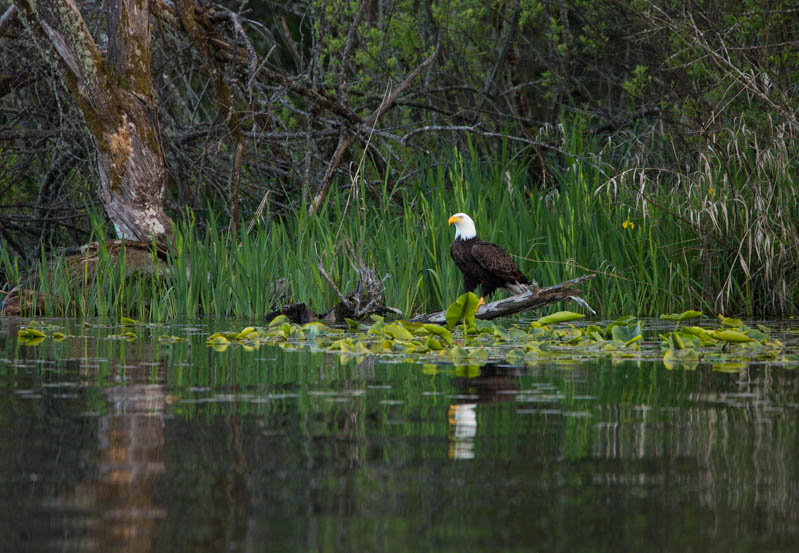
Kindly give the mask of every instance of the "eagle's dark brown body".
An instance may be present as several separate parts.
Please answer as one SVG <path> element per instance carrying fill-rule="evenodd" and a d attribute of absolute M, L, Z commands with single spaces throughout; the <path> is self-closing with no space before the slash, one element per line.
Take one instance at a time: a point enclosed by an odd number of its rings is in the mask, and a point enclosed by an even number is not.
<path fill-rule="evenodd" d="M 483 296 L 488 296 L 499 288 L 505 288 L 517 294 L 525 291 L 524 285 L 530 284 L 528 280 L 521 272 L 511 257 L 497 245 L 481 240 L 477 236 L 466 239 L 458 237 L 450 245 L 450 252 L 453 260 L 464 276 L 464 292 L 472 292 L 480 283 Z"/>

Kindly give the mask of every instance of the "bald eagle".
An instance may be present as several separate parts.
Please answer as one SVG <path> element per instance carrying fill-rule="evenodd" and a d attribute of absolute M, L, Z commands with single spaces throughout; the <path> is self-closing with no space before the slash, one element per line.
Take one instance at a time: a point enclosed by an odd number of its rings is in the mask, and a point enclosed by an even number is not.
<path fill-rule="evenodd" d="M 530 282 L 521 272 L 511 257 L 497 245 L 478 239 L 473 219 L 463 213 L 456 213 L 449 218 L 448 224 L 455 224 L 455 238 L 450 247 L 451 256 L 457 266 L 464 276 L 464 292 L 472 292 L 480 283 L 483 295 L 488 296 L 499 288 L 505 289 L 515 294 L 521 294 L 529 289 Z"/>

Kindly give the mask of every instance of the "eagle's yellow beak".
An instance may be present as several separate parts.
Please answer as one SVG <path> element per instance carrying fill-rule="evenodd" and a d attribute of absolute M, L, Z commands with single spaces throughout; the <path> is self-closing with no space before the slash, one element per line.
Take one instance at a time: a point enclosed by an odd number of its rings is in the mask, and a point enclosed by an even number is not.
<path fill-rule="evenodd" d="M 450 224 L 457 223 L 461 221 L 461 217 L 454 215 L 448 219 L 448 225 Z"/>

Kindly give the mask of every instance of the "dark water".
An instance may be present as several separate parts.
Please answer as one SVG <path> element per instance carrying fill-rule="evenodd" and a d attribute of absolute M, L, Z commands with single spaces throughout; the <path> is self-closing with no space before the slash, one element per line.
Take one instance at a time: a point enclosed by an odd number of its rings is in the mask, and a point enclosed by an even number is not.
<path fill-rule="evenodd" d="M 379 362 L 365 357 L 342 364 L 337 355 L 264 347 L 250 352 L 238 347 L 217 353 L 204 345 L 209 329 L 187 324 L 168 330 L 190 341 L 165 346 L 147 338 L 147 328 L 135 342 L 91 338 L 113 333 L 100 327 L 75 331 L 88 337 L 45 342 L 35 347 L 17 345 L 18 321 L 0 319 L 0 551 L 305 551 L 617 551 L 799 551 L 799 378 L 796 371 L 756 363 L 730 375 L 701 364 L 695 371 L 668 371 L 660 363 L 604 360 L 567 365 L 485 366 L 478 378 L 466 379 L 447 366 Z"/>

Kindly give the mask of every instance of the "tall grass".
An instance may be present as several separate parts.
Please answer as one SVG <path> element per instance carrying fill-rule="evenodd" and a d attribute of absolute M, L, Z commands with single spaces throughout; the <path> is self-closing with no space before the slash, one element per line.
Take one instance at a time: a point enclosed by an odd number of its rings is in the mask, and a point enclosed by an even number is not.
<path fill-rule="evenodd" d="M 176 223 L 174 247 L 165 268 L 155 276 L 127 275 L 123 262 L 100 250 L 93 278 L 73 278 L 60 257 L 40 261 L 30 286 L 48 294 L 48 315 L 127 316 L 156 320 L 222 315 L 256 319 L 281 303 L 305 301 L 318 313 L 333 306 L 338 299 L 315 267 L 321 262 L 343 292 L 355 288 L 357 275 L 346 254 L 348 244 L 381 275 L 391 275 L 385 282 L 386 302 L 408 314 L 445 308 L 461 291 L 461 276 L 447 252 L 454 233 L 446 222 L 450 214 L 461 211 L 471 214 L 481 237 L 505 247 L 527 275 L 543 287 L 591 272 L 599 276 L 584 286 L 586 300 L 605 318 L 629 313 L 644 316 L 690 308 L 750 316 L 796 313 L 799 296 L 797 281 L 799 194 L 794 183 L 799 172 L 787 142 L 756 146 L 743 128 L 737 137 L 739 148 L 706 155 L 692 172 L 624 166 L 624 161 L 604 159 L 601 147 L 577 123 L 565 129 L 560 153 L 551 159 L 552 187 L 538 188 L 530 184 L 528 152 L 505 149 L 489 160 L 472 147 L 453 151 L 445 163 L 424 168 L 413 181 L 396 190 L 387 179 L 375 190 L 359 179 L 332 195 L 316 217 L 299 208 L 294 215 L 266 216 L 250 231 L 233 236 L 214 218 L 199 226 L 189 212 Z M 15 260 L 0 249 L 4 273 L 20 279 Z M 281 277 L 287 282 L 287 297 L 277 297 L 272 286 Z"/>

